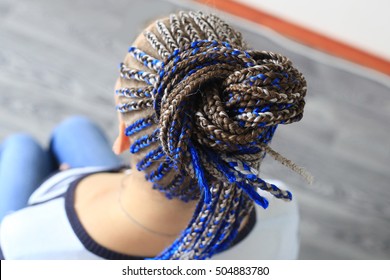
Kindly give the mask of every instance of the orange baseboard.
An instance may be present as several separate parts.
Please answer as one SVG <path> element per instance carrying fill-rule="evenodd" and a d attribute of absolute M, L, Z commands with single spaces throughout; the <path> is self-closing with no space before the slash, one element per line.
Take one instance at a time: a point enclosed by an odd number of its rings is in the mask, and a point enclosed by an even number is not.
<path fill-rule="evenodd" d="M 361 65 L 376 70 L 385 74 L 390 75 L 390 61 L 360 49 L 354 47 L 326 36 L 322 35 L 311 30 L 290 22 L 284 20 L 260 10 L 231 0 L 194 0 L 196 1 L 213 7 L 237 16 L 270 28 L 283 35 L 301 43 L 328 53 L 335 56 L 342 58 Z"/>

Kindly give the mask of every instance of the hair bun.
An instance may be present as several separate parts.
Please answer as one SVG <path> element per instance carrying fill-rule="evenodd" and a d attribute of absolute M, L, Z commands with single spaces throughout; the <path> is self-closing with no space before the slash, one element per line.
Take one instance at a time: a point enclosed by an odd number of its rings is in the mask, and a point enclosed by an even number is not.
<path fill-rule="evenodd" d="M 188 158 L 188 144 L 196 145 L 201 150 L 208 149 L 225 152 L 232 156 L 236 153 L 242 155 L 244 150 L 253 149 L 269 142 L 277 125 L 291 123 L 301 119 L 305 102 L 304 97 L 306 93 L 306 81 L 302 75 L 286 57 L 269 52 L 259 51 L 246 51 L 235 48 L 226 42 L 212 41 L 195 41 L 181 49 L 177 49 L 166 60 L 158 72 L 158 80 L 155 86 L 154 95 L 154 106 L 161 126 L 160 134 L 163 150 L 178 166 L 182 166 L 186 169 Z"/>

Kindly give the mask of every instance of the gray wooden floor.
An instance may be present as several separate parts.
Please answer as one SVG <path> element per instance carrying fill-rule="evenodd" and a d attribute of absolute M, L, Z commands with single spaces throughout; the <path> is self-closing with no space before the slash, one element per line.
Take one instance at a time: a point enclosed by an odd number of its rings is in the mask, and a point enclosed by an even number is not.
<path fill-rule="evenodd" d="M 276 44 L 271 36 L 256 34 L 240 25 L 243 32 L 252 46 L 261 49 L 284 53 L 292 59 L 304 73 L 308 80 L 309 91 L 304 119 L 298 124 L 280 127 L 274 138 L 272 147 L 310 170 L 316 178 L 315 184 L 309 187 L 295 174 L 271 160 L 267 160 L 262 168 L 266 177 L 280 178 L 295 187 L 295 198 L 300 201 L 301 223 L 301 259 L 390 259 L 390 136 L 390 105 L 389 78 L 383 83 L 370 79 L 370 74 L 357 75 L 327 63 L 321 63 L 309 49 L 305 55 L 292 51 L 288 42 Z M 116 130 L 116 117 L 113 105 L 113 87 L 117 72 L 117 67 L 134 37 L 150 20 L 180 8 L 166 1 L 152 0 L 133 1 L 123 0 L 66 0 L 61 1 L 35 0 L 0 0 L 0 141 L 10 134 L 21 131 L 29 132 L 46 145 L 52 127 L 60 121 L 70 115 L 86 115 L 100 122 L 113 140 Z"/>

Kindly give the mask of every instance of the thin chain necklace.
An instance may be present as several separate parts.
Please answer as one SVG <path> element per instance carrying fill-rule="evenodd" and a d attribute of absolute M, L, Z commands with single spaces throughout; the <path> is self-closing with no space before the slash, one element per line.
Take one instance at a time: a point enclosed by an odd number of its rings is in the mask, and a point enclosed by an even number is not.
<path fill-rule="evenodd" d="M 179 234 L 172 234 L 160 232 L 149 228 L 142 224 L 129 213 L 124 206 L 122 200 L 122 194 L 126 186 L 125 183 L 126 179 L 130 177 L 129 176 L 131 173 L 129 169 L 128 171 L 124 173 L 127 174 L 122 178 L 120 188 L 118 199 L 118 203 L 120 207 L 121 210 L 130 221 L 146 231 L 152 234 L 169 238 L 175 237 Z"/>

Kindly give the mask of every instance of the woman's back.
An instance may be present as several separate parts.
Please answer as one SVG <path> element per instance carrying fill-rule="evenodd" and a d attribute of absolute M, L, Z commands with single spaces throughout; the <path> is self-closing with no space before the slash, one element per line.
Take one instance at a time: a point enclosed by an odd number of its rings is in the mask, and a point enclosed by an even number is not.
<path fill-rule="evenodd" d="M 131 227 L 132 223 L 126 220 L 116 225 L 114 220 L 124 215 L 110 209 L 113 205 L 117 207 L 118 187 L 112 183 L 120 183 L 124 174 L 112 170 L 108 174 L 103 168 L 85 168 L 66 171 L 51 178 L 36 191 L 30 199 L 30 206 L 7 217 L 2 224 L 0 238 L 4 259 L 141 259 L 155 256 L 165 247 L 170 244 L 158 244 L 162 241 L 152 234 L 141 231 L 135 227 Z M 275 200 L 268 211 L 263 211 L 258 207 L 241 229 L 234 245 L 225 251 L 213 256 L 213 259 L 293 259 L 297 257 L 299 245 L 298 238 L 298 211 L 296 201 L 288 204 Z M 87 217 L 77 205 L 77 192 L 81 191 L 86 191 L 85 200 L 87 211 L 93 211 Z M 102 232 L 102 227 L 109 238 L 105 239 L 98 236 Z M 96 225 L 91 224 L 90 219 L 95 220 Z M 107 196 L 107 187 L 112 189 Z M 97 191 L 87 190 L 95 187 Z M 138 232 L 141 237 L 132 234 Z"/>

